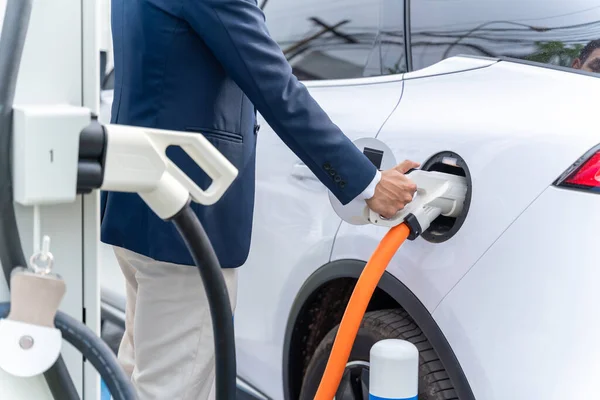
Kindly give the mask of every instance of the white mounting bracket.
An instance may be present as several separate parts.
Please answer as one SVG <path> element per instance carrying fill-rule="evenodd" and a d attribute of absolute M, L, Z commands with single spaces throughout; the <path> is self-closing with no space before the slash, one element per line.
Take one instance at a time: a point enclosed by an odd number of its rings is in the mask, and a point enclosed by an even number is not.
<path fill-rule="evenodd" d="M 77 168 L 79 137 L 81 130 L 91 122 L 91 113 L 88 108 L 60 104 L 58 105 L 14 105 L 13 110 L 13 168 L 14 198 L 17 203 L 28 206 L 35 205 L 69 203 L 74 202 L 76 198 Z"/>

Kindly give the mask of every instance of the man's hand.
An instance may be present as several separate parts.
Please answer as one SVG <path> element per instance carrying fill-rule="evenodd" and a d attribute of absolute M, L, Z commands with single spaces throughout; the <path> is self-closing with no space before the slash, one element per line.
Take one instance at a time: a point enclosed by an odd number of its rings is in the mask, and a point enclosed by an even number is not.
<path fill-rule="evenodd" d="M 417 189 L 416 184 L 407 177 L 404 174 L 411 169 L 420 167 L 418 163 L 406 160 L 393 168 L 382 172 L 380 181 L 376 186 L 374 196 L 366 201 L 369 208 L 375 212 L 386 218 L 390 218 L 412 201 L 414 195 Z"/>

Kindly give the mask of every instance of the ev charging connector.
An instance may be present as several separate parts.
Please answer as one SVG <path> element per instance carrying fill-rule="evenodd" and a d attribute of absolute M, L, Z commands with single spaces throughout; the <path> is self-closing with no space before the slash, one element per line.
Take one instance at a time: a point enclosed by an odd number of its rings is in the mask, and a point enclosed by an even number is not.
<path fill-rule="evenodd" d="M 356 284 L 349 300 L 337 333 L 322 379 L 315 396 L 315 400 L 326 400 L 334 397 L 351 353 L 356 335 L 373 294 L 381 278 L 394 255 L 406 239 L 413 240 L 429 229 L 435 219 L 441 216 L 456 218 L 462 214 L 468 189 L 467 178 L 436 171 L 413 170 L 405 174 L 418 186 L 413 200 L 391 218 L 384 218 L 369 208 L 366 202 L 354 200 L 344 206 L 330 193 L 330 201 L 335 211 L 342 220 L 353 225 L 373 224 L 390 228 L 369 259 Z M 415 346 L 407 341 L 397 340 L 376 342 L 371 351 L 371 361 L 369 397 L 374 399 L 379 398 L 416 400 L 418 388 L 418 351 Z M 393 159 L 393 154 L 385 144 L 374 139 L 369 141 L 370 149 L 378 150 L 382 159 Z M 365 143 L 354 143 L 366 153 Z M 392 168 L 388 165 L 385 169 Z"/>
<path fill-rule="evenodd" d="M 417 191 L 412 201 L 394 216 L 388 219 L 365 207 L 364 212 L 369 222 L 376 225 L 388 227 L 396 226 L 403 222 L 407 224 L 411 231 L 408 240 L 414 240 L 430 227 L 431 223 L 440 216 L 457 217 L 462 213 L 467 190 L 466 177 L 434 171 L 414 170 L 406 175 L 417 185 Z"/>
<path fill-rule="evenodd" d="M 341 219 L 352 225 L 362 225 L 371 224 L 391 228 L 405 222 L 411 230 L 408 240 L 414 240 L 430 227 L 432 222 L 440 216 L 456 218 L 462 213 L 467 191 L 467 181 L 465 177 L 436 171 L 413 170 L 405 175 L 416 184 L 417 190 L 413 200 L 391 218 L 386 218 L 369 209 L 365 202 L 352 202 L 344 206 L 334 197 L 330 195 L 330 201 L 335 211 Z"/>
<path fill-rule="evenodd" d="M 191 201 L 207 206 L 217 203 L 239 174 L 235 166 L 201 134 L 121 125 L 101 125 L 88 109 L 66 105 L 22 105 L 14 108 L 13 172 L 15 177 L 14 198 L 17 203 L 34 207 L 34 216 L 41 205 L 74 202 L 77 196 L 97 190 L 137 193 L 160 219 L 173 222 L 185 242 L 200 273 L 209 304 L 215 341 L 216 377 L 216 396 L 222 400 L 234 399 L 236 391 L 236 364 L 232 309 L 219 262 L 208 237 L 190 206 Z M 88 358 L 105 379 L 115 399 L 126 400 L 135 398 L 133 390 L 108 347 L 77 321 L 69 321 L 58 309 L 67 288 L 60 276 L 52 272 L 53 257 L 49 250 L 49 237 L 44 237 L 41 251 L 35 253 L 27 266 L 18 266 L 12 270 L 10 314 L 7 304 L 0 304 L 0 368 L 14 376 L 29 377 L 44 373 L 59 359 L 63 338 L 70 342 Z M 168 158 L 166 151 L 169 146 L 179 146 L 212 180 L 210 186 L 203 190 Z M 40 235 L 34 221 L 34 246 Z"/>
<path fill-rule="evenodd" d="M 237 176 L 238 171 L 202 134 L 116 125 L 104 125 L 106 136 L 106 155 L 103 167 L 104 175 L 99 189 L 109 191 L 138 193 L 150 208 L 163 220 L 168 220 L 184 208 L 190 200 L 203 205 L 212 205 L 219 200 Z M 180 146 L 212 180 L 210 186 L 203 191 L 165 155 L 169 146 Z"/>

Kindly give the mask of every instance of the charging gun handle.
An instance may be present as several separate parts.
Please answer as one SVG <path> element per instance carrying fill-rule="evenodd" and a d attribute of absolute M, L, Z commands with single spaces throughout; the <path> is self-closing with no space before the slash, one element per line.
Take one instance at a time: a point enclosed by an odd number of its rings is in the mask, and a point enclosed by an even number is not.
<path fill-rule="evenodd" d="M 166 163 L 167 171 L 186 188 L 195 202 L 204 205 L 211 205 L 217 202 L 229 187 L 238 174 L 237 170 L 226 157 L 222 154 L 201 134 L 174 132 L 154 130 L 148 130 L 147 134 L 155 146 L 159 147 Z M 166 149 L 170 146 L 180 146 L 205 173 L 210 177 L 212 181 L 209 187 L 203 190 L 186 174 L 179 169 L 171 160 L 166 157 Z"/>
<path fill-rule="evenodd" d="M 216 203 L 223 195 L 237 177 L 238 171 L 232 163 L 223 155 L 202 134 L 109 124 L 104 126 L 107 136 L 107 145 L 103 181 L 100 189 L 108 191 L 138 193 L 142 198 L 161 219 L 169 219 L 183 208 L 191 198 L 194 202 L 207 206 Z M 172 146 L 179 146 L 212 180 L 209 187 L 203 190 L 167 156 L 167 149 Z"/>
<path fill-rule="evenodd" d="M 367 218 L 370 223 L 381 226 L 390 227 L 396 226 L 402 223 L 410 212 L 409 209 L 415 208 L 412 207 L 413 203 L 407 204 L 404 209 L 399 211 L 392 217 L 388 219 L 384 217 L 367 207 Z M 419 196 L 424 196 L 424 189 L 417 187 L 417 191 L 413 199 Z M 415 171 L 419 171 L 415 168 L 412 168 L 405 173 L 405 175 L 408 175 Z"/>

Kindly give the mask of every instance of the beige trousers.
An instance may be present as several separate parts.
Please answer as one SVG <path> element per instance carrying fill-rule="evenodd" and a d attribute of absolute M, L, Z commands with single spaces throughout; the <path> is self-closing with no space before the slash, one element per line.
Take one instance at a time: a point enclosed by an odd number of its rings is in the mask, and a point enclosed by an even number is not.
<path fill-rule="evenodd" d="M 215 399 L 214 386 L 215 371 L 213 335 L 209 307 L 198 268 L 160 262 L 121 248 L 114 247 L 115 255 L 126 279 L 126 329 L 118 353 L 120 363 L 130 377 L 140 400 L 211 400 Z M 233 307 L 235 309 L 237 286 L 237 269 L 222 269 Z"/>

